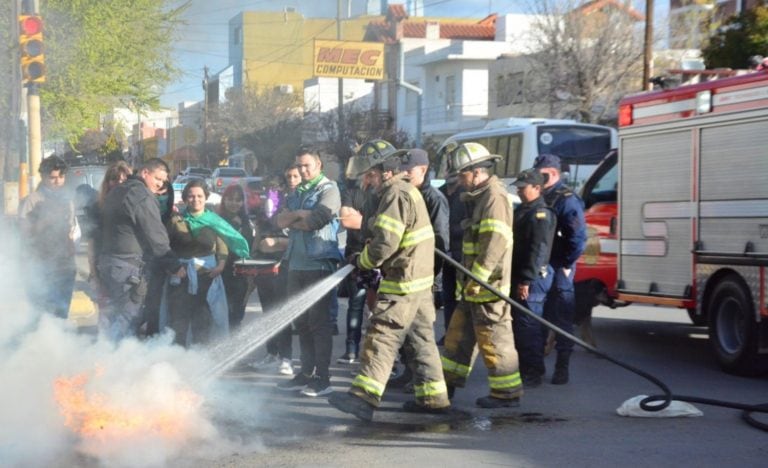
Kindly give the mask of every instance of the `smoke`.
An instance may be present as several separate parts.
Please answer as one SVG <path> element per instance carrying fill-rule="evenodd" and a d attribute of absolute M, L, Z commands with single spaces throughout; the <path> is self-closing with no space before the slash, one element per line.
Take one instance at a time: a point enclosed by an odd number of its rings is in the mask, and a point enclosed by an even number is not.
<path fill-rule="evenodd" d="M 246 446 L 225 427 L 218 427 L 216 422 L 222 419 L 229 422 L 240 420 L 240 427 L 247 428 L 258 420 L 260 407 L 247 388 L 232 383 L 202 380 L 200 376 L 212 365 L 205 353 L 172 345 L 172 336 L 165 335 L 146 341 L 127 339 L 117 344 L 79 333 L 74 325 L 45 313 L 31 310 L 24 296 L 19 266 L 11 260 L 10 252 L 16 252 L 12 237 L 0 234 L 0 328 L 0 466 L 60 466 L 87 465 L 140 467 L 165 465 L 171 461 L 187 460 L 192 467 L 195 459 L 208 459 L 237 452 L 261 451 L 258 441 Z"/>

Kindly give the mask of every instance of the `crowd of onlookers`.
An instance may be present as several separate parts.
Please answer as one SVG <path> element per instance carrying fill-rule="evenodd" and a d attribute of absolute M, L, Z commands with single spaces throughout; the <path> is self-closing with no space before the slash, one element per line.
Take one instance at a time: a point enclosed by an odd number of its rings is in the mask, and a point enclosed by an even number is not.
<path fill-rule="evenodd" d="M 236 182 L 224 188 L 219 206 L 208 205 L 209 187 L 203 178 L 190 180 L 175 201 L 167 164 L 152 158 L 135 169 L 120 161 L 109 166 L 98 192 L 84 185 L 77 188 L 77 206 L 63 189 L 68 166 L 56 155 L 43 160 L 39 168 L 41 185 L 19 205 L 19 224 L 26 254 L 25 275 L 29 297 L 35 308 L 66 318 L 76 278 L 75 244 L 87 243 L 90 290 L 99 307 L 99 335 L 116 341 L 128 337 L 149 337 L 169 329 L 180 346 L 202 345 L 227 336 L 242 325 L 249 296 L 256 288 L 264 313 L 272 312 L 287 296 L 296 294 L 336 272 L 344 262 L 356 268 L 341 285 L 348 298 L 345 351 L 337 363 L 362 363 L 350 393 L 362 399 L 336 399 L 331 403 L 345 411 L 369 417 L 386 385 L 405 387 L 416 393 L 418 411 L 444 409 L 455 387 L 463 385 L 476 353 L 470 351 L 478 342 L 489 370 L 490 396 L 478 404 L 486 408 L 517 404 L 523 386 L 540 386 L 543 373 L 544 331 L 537 322 L 516 311 L 489 290 L 442 259 L 451 258 L 534 311 L 572 331 L 574 265 L 585 243 L 582 204 L 560 179 L 560 159 L 542 154 L 532 169 L 522 172 L 514 184 L 523 203 L 514 213 L 514 249 L 512 203 L 504 183 L 491 173 L 499 157 L 477 143 L 463 144 L 448 154 L 452 175 L 438 190 L 430 181 L 429 156 L 421 149 L 397 150 L 382 139 L 365 144 L 337 183 L 325 175 L 318 150 L 301 146 L 284 172 L 265 183 L 263 201 L 256 212 L 249 212 L 244 188 Z M 251 366 L 293 376 L 292 334 L 299 334 L 301 370 L 278 388 L 314 397 L 329 394 L 333 336 L 338 334 L 338 293 L 335 287 L 322 295 L 301 315 L 268 341 L 266 355 Z M 558 359 L 551 383 L 567 384 L 572 341 L 557 340 Z M 274 267 L 252 276 L 244 273 L 243 259 L 259 259 Z M 435 310 L 443 309 L 446 333 L 438 339 L 431 333 Z M 388 381 L 392 345 L 406 370 Z M 364 342 L 362 326 L 366 305 L 373 318 Z M 348 233 L 343 253 L 339 247 L 339 233 Z M 441 359 L 446 381 L 434 369 Z M 446 344 L 440 359 L 434 346 Z M 419 305 L 428 292 L 430 306 Z"/>
<path fill-rule="evenodd" d="M 114 339 L 130 336 L 151 336 L 167 328 L 174 330 L 176 342 L 183 345 L 202 344 L 236 330 L 243 321 L 247 299 L 257 283 L 260 287 L 262 303 L 270 305 L 281 299 L 278 277 L 253 278 L 237 274 L 234 265 L 238 259 L 248 258 L 253 254 L 278 260 L 287 245 L 286 234 L 271 221 L 287 194 L 300 183 L 297 167 L 290 167 L 283 176 L 273 178 L 265 188 L 265 200 L 258 213 L 248 213 L 243 186 L 234 183 L 224 189 L 218 207 L 206 204 L 210 189 L 203 179 L 192 179 L 183 189 L 180 200 L 175 200 L 165 163 L 155 158 L 134 171 L 124 160 L 109 165 L 98 191 L 83 183 L 73 194 L 66 191 L 65 184 L 68 166 L 61 158 L 53 156 L 43 160 L 39 168 L 41 183 L 31 195 L 22 200 L 19 212 L 19 224 L 25 251 L 31 260 L 23 263 L 28 295 L 36 309 L 67 318 L 76 278 L 76 244 L 87 246 L 89 291 L 100 310 L 99 331 Z M 290 350 L 282 352 L 290 359 Z"/>

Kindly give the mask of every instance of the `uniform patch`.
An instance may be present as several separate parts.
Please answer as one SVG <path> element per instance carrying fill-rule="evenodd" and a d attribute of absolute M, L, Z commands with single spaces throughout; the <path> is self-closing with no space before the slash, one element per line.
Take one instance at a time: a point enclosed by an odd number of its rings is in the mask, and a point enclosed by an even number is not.
<path fill-rule="evenodd" d="M 547 218 L 547 214 L 546 211 L 537 211 L 536 214 L 536 218 L 539 219 L 545 219 Z"/>

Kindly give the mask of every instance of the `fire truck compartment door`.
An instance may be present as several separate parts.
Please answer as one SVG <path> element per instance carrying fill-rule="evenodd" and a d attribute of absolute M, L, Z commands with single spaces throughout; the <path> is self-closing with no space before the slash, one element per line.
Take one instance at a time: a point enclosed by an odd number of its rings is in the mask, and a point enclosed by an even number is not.
<path fill-rule="evenodd" d="M 693 285 L 692 222 L 694 207 L 692 201 L 693 171 L 692 154 L 693 146 L 692 131 L 687 129 L 665 132 L 655 131 L 651 134 L 630 134 L 620 139 L 620 243 L 619 278 L 623 284 L 622 291 L 642 294 L 653 293 L 684 298 L 687 286 Z"/>
<path fill-rule="evenodd" d="M 699 237 L 703 251 L 740 256 L 745 252 L 745 248 L 749 242 L 757 254 L 768 254 L 768 160 L 765 155 L 768 150 L 768 119 L 708 127 L 701 130 L 700 171 L 700 216 Z"/>

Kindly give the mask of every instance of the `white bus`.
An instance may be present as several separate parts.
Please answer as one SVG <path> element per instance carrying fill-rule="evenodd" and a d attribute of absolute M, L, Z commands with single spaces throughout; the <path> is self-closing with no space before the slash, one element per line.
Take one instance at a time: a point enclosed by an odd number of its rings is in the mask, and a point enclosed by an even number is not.
<path fill-rule="evenodd" d="M 558 155 L 564 163 L 563 171 L 566 179 L 573 189 L 578 191 L 600 162 L 610 150 L 617 147 L 617 131 L 610 127 L 567 120 L 532 118 L 507 118 L 490 121 L 482 130 L 461 132 L 448 138 L 442 145 L 454 143 L 475 142 L 482 144 L 492 153 L 501 155 L 503 159 L 496 166 L 496 174 L 503 179 L 513 179 L 520 171 L 530 168 L 538 155 L 546 153 Z M 438 161 L 438 178 L 445 178 L 447 161 Z"/>

